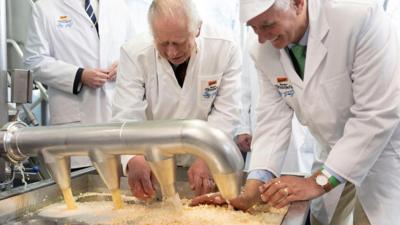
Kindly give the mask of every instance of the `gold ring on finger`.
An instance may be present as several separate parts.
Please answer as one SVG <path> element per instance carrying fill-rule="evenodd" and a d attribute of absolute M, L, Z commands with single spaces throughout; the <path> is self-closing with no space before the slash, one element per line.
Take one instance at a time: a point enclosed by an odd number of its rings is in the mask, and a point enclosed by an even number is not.
<path fill-rule="evenodd" d="M 285 194 L 285 196 L 288 196 L 289 194 L 288 188 L 287 187 L 283 189 L 283 190 Z"/>

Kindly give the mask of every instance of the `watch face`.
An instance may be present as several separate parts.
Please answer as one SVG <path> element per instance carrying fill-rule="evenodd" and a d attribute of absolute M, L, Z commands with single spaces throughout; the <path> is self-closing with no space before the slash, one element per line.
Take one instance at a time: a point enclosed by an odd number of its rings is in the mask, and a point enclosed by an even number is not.
<path fill-rule="evenodd" d="M 328 178 L 325 176 L 321 174 L 317 176 L 316 179 L 316 183 L 321 186 L 325 186 L 328 182 Z"/>

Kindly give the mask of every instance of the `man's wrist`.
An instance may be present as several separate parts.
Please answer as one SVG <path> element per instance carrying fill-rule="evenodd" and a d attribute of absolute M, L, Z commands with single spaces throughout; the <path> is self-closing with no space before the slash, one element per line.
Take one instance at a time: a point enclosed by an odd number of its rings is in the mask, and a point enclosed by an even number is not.
<path fill-rule="evenodd" d="M 266 182 L 276 177 L 273 174 L 267 170 L 257 169 L 258 170 L 254 170 L 250 171 L 247 177 L 247 180 L 259 180 L 265 183 Z"/>
<path fill-rule="evenodd" d="M 312 176 L 315 183 L 319 186 L 323 188 L 325 192 L 328 192 L 339 185 L 341 183 L 336 177 L 332 175 L 323 167 L 322 166 L 320 170 L 319 170 Z"/>

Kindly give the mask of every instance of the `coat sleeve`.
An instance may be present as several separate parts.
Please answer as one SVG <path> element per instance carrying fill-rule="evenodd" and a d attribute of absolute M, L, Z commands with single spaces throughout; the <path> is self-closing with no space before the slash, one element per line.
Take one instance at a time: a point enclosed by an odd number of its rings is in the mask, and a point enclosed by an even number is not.
<path fill-rule="evenodd" d="M 249 61 L 245 59 L 250 57 L 247 55 L 249 54 L 245 53 L 243 55 L 243 72 L 241 75 L 240 93 L 241 95 L 240 97 L 241 103 L 240 124 L 235 132 L 235 136 L 242 134 L 251 134 L 251 121 L 252 121 L 250 116 L 251 114 L 252 107 L 254 107 L 252 104 L 252 97 L 251 84 L 250 79 L 253 74 L 249 74 L 250 69 L 249 71 L 244 68 L 251 66 L 255 66 L 251 64 L 249 65 L 248 65 L 244 62 Z"/>
<path fill-rule="evenodd" d="M 40 2 L 34 4 L 32 11 L 32 18 L 28 30 L 28 35 L 27 37 L 23 63 L 26 68 L 33 71 L 33 79 L 42 82 L 55 89 L 73 94 L 73 86 L 76 73 L 79 67 L 78 66 L 69 64 L 53 57 L 51 51 L 51 44 L 63 44 L 61 40 L 50 40 L 48 33 L 46 29 L 48 23 L 47 18 L 45 15 L 46 12 L 39 6 Z"/>
<path fill-rule="evenodd" d="M 113 99 L 112 108 L 112 120 L 117 122 L 134 121 L 139 121 L 146 120 L 146 116 L 145 112 L 147 107 L 147 101 L 145 97 L 145 87 L 144 76 L 143 72 L 137 64 L 134 59 L 132 59 L 128 53 L 129 49 L 126 45 L 121 48 L 121 52 L 119 65 L 118 70 L 118 74 L 116 82 L 116 87 Z"/>
<path fill-rule="evenodd" d="M 210 125 L 221 130 L 232 138 L 234 134 L 235 130 L 239 124 L 240 120 L 240 92 L 241 67 L 242 63 L 241 54 L 239 49 L 236 45 L 232 45 L 229 54 L 230 58 L 226 68 L 223 73 L 219 90 L 217 95 L 214 101 L 211 112 L 208 116 L 207 120 Z"/>
<path fill-rule="evenodd" d="M 260 94 L 256 111 L 256 128 L 253 136 L 252 151 L 249 170 L 268 170 L 276 176 L 280 175 L 290 140 L 291 135 L 293 111 L 287 104 L 285 100 L 281 96 L 271 79 L 277 74 L 284 74 L 283 69 L 280 63 L 279 55 L 279 51 L 274 48 L 269 43 L 262 46 L 262 50 L 258 45 L 253 49 L 259 49 L 252 52 L 252 56 L 258 69 L 258 75 L 260 86 Z"/>
<path fill-rule="evenodd" d="M 147 102 L 145 96 L 145 85 L 143 72 L 134 60 L 127 53 L 129 48 L 126 46 L 122 46 L 121 52 L 115 91 L 112 104 L 112 121 L 116 122 L 137 121 L 146 120 L 146 116 L 145 111 L 147 107 Z M 121 155 L 121 163 L 123 170 L 123 174 L 127 177 L 127 165 L 130 159 L 134 157 L 134 155 Z"/>
<path fill-rule="evenodd" d="M 243 69 L 241 83 L 241 118 L 240 125 L 236 132 L 236 135 L 241 134 L 253 134 L 256 120 L 255 116 L 255 112 L 256 104 L 258 100 L 259 93 L 258 76 L 254 63 L 250 56 L 250 49 L 253 43 L 257 41 L 257 39 L 253 31 L 247 32 L 247 42 L 244 49 L 243 58 Z"/>
<path fill-rule="evenodd" d="M 399 43 L 395 30 L 389 23 L 383 11 L 377 7 L 371 8 L 363 23 L 356 47 L 354 60 L 351 74 L 352 86 L 351 85 L 354 102 L 350 109 L 353 116 L 346 122 L 343 135 L 333 147 L 326 162 L 327 166 L 344 178 L 356 185 L 360 185 L 363 180 L 367 175 L 389 142 L 394 132 L 397 128 L 399 124 L 400 113 L 399 106 L 400 92 Z"/>
<path fill-rule="evenodd" d="M 276 88 L 269 79 L 263 72 L 259 71 L 260 89 L 260 96 L 256 111 L 256 127 L 253 137 L 252 152 L 249 170 L 267 170 L 271 172 L 276 176 L 280 175 L 290 140 L 293 111 L 286 103 L 280 95 Z"/>

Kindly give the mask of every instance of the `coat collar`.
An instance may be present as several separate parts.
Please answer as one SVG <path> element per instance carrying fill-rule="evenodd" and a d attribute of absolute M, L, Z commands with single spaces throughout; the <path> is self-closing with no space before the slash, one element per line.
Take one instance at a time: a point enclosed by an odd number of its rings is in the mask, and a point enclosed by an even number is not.
<path fill-rule="evenodd" d="M 306 62 L 303 83 L 296 73 L 294 69 L 291 61 L 285 49 L 280 49 L 280 58 L 285 70 L 292 81 L 299 86 L 302 87 L 306 86 L 307 84 L 312 78 L 315 75 L 318 68 L 326 56 L 327 50 L 324 45 L 324 41 L 329 31 L 329 27 L 326 19 L 324 15 L 321 15 L 321 5 L 325 1 L 313 0 L 309 0 L 308 3 L 309 25 L 309 31 L 307 45 L 307 53 Z"/>
<path fill-rule="evenodd" d="M 286 74 L 291 82 L 295 85 L 301 88 L 302 88 L 304 84 L 298 75 L 295 70 L 292 62 L 286 51 L 285 47 L 284 49 L 280 49 L 280 61 Z"/>
<path fill-rule="evenodd" d="M 324 41 L 329 31 L 329 26 L 325 16 L 321 10 L 321 4 L 324 4 L 324 1 L 314 0 L 308 0 L 309 20 L 309 24 L 310 30 L 307 48 L 308 61 L 306 56 L 305 75 L 305 85 L 309 82 L 316 73 L 318 68 L 326 56 L 327 54 L 327 49 L 324 44 Z"/>
<path fill-rule="evenodd" d="M 64 3 L 73 10 L 82 16 L 89 22 L 91 23 L 91 21 L 86 12 L 83 5 L 82 0 L 64 0 Z"/>

